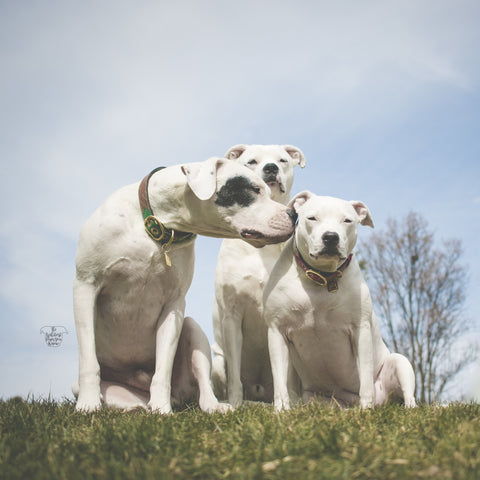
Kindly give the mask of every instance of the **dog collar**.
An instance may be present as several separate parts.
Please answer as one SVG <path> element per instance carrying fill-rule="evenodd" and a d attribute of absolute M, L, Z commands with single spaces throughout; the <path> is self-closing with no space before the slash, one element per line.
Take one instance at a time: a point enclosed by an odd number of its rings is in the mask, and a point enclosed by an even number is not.
<path fill-rule="evenodd" d="M 324 272 L 318 271 L 312 268 L 302 258 L 294 240 L 294 256 L 299 267 L 305 272 L 305 276 L 311 280 L 311 281 L 320 286 L 327 286 L 328 292 L 336 292 L 338 289 L 338 284 L 337 280 L 343 276 L 343 272 L 349 265 L 354 254 L 350 254 L 344 263 L 334 272 Z"/>
<path fill-rule="evenodd" d="M 140 206 L 144 221 L 145 230 L 152 239 L 162 245 L 164 249 L 165 258 L 167 266 L 171 266 L 171 261 L 168 255 L 168 249 L 171 245 L 186 242 L 195 238 L 196 234 L 190 232 L 176 231 L 167 227 L 158 220 L 154 215 L 149 201 L 148 186 L 150 178 L 157 172 L 165 168 L 166 167 L 158 167 L 145 176 L 140 183 L 138 193 Z"/>

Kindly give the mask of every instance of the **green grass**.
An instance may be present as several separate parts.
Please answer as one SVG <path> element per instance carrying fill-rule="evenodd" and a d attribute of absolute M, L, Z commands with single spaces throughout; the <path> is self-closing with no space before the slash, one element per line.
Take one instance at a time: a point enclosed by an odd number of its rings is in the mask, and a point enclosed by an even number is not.
<path fill-rule="evenodd" d="M 348 479 L 365 478 L 388 479 L 431 478 L 480 479 L 480 404 L 455 404 L 445 407 L 422 406 L 408 411 L 397 404 L 364 412 L 355 407 L 344 411 L 317 404 L 311 404 L 278 414 L 269 406 L 254 405 L 223 415 L 208 415 L 193 407 L 166 417 L 140 411 L 125 413 L 107 409 L 88 415 L 76 413 L 71 402 L 60 403 L 22 400 L 0 401 L 0 478 L 4 479 L 128 479 L 229 478 Z"/>

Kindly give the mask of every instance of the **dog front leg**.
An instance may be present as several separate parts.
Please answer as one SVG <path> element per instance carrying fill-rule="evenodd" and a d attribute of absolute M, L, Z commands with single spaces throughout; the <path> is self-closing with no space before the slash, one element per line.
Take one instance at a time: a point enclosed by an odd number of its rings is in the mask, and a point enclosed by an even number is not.
<path fill-rule="evenodd" d="M 279 411 L 283 409 L 288 410 L 290 407 L 290 400 L 288 390 L 289 358 L 289 351 L 287 342 L 281 332 L 274 326 L 270 326 L 268 329 L 268 343 L 272 372 L 274 388 L 274 405 L 276 410 Z"/>
<path fill-rule="evenodd" d="M 237 315 L 233 312 L 228 316 L 224 316 L 222 324 L 223 325 L 224 353 L 226 357 L 227 375 L 227 391 L 229 403 L 235 408 L 241 405 L 243 401 L 243 386 L 241 380 L 241 359 L 243 338 L 241 324 L 242 318 Z"/>
<path fill-rule="evenodd" d="M 75 278 L 73 289 L 74 313 L 77 337 L 79 349 L 79 391 L 75 409 L 78 411 L 88 412 L 96 410 L 101 407 L 100 377 L 100 368 L 96 354 L 95 335 L 94 331 L 95 313 L 96 289 L 92 284 L 81 281 Z"/>
<path fill-rule="evenodd" d="M 373 348 L 371 326 L 371 322 L 368 320 L 362 320 L 358 332 L 357 355 L 357 366 L 359 378 L 359 391 L 360 405 L 361 409 L 374 407 L 374 376 L 373 353 Z"/>
<path fill-rule="evenodd" d="M 182 299 L 172 304 L 165 306 L 164 310 L 165 314 L 160 318 L 157 325 L 156 338 L 156 349 L 155 372 L 153 376 L 150 388 L 150 400 L 148 405 L 153 412 L 164 414 L 168 414 L 172 413 L 171 400 L 171 388 L 173 364 L 183 324 L 184 318 L 185 301 Z"/>

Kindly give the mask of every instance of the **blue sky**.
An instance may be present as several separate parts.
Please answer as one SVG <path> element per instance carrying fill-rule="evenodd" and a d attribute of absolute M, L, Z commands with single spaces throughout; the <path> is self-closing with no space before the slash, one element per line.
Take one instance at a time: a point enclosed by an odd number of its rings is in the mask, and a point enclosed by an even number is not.
<path fill-rule="evenodd" d="M 378 229 L 384 228 L 388 216 L 404 217 L 411 209 L 423 214 L 437 239 L 462 238 L 470 277 L 466 311 L 480 340 L 480 260 L 477 248 L 480 235 L 480 4 L 473 0 L 364 1 L 342 0 L 334 2 L 302 0 L 252 1 L 105 1 L 101 2 L 45 1 L 0 2 L 0 157 L 1 161 L 0 280 L 0 395 L 70 396 L 70 386 L 77 377 L 77 351 L 71 294 L 77 236 L 83 222 L 114 189 L 139 180 L 155 166 L 197 161 L 224 154 L 229 147 L 238 143 L 293 144 L 302 149 L 307 159 L 306 169 L 297 171 L 292 193 L 307 189 L 316 193 L 362 200 L 369 206 Z M 196 275 L 187 299 L 186 313 L 196 318 L 210 338 L 214 272 L 220 240 L 202 238 L 197 241 Z M 46 325 L 63 325 L 69 330 L 60 347 L 47 347 L 39 329 Z M 470 391 L 480 376 L 474 367 L 464 374 L 451 396 Z M 366 241 L 370 232 L 364 229 L 358 235 Z"/>

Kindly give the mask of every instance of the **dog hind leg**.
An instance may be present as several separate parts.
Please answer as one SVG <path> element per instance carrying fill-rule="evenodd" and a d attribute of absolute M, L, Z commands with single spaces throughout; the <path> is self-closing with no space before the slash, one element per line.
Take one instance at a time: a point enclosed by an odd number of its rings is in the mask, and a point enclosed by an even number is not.
<path fill-rule="evenodd" d="M 140 390 L 133 387 L 114 382 L 102 381 L 100 386 L 104 402 L 106 406 L 125 410 L 131 410 L 137 408 L 147 409 L 147 403 L 149 400 L 149 393 L 145 391 Z"/>
<path fill-rule="evenodd" d="M 190 317 L 186 317 L 184 321 L 183 327 L 177 350 L 172 380 L 172 402 L 182 404 L 187 401 L 198 395 L 198 399 L 201 410 L 209 413 L 218 412 L 225 412 L 231 409 L 230 405 L 218 402 L 213 391 L 211 381 L 211 371 L 212 367 L 210 346 L 206 336 L 198 324 Z"/>
<path fill-rule="evenodd" d="M 386 403 L 389 398 L 398 398 L 403 400 L 406 407 L 411 408 L 416 406 L 415 397 L 415 377 L 413 369 L 407 358 L 400 354 L 396 353 L 391 353 L 386 359 L 378 377 L 375 383 L 376 396 L 375 403 L 379 405 Z"/>

